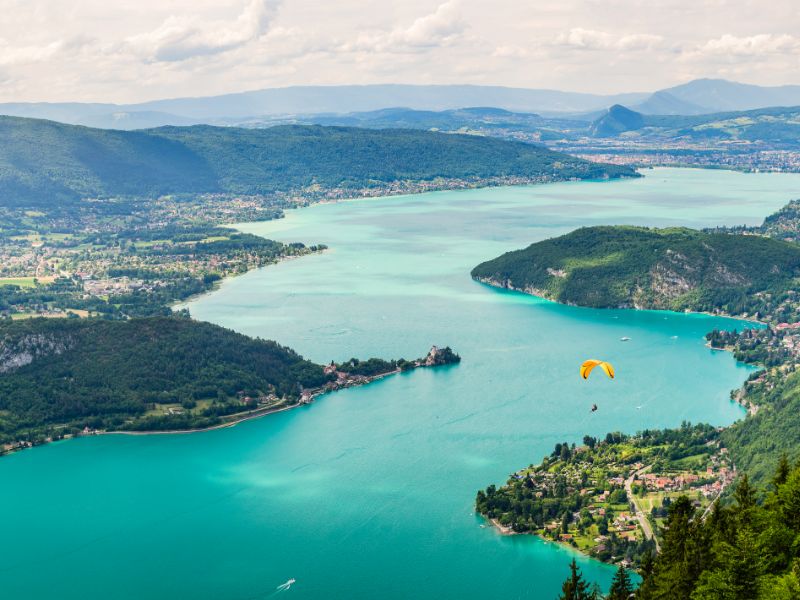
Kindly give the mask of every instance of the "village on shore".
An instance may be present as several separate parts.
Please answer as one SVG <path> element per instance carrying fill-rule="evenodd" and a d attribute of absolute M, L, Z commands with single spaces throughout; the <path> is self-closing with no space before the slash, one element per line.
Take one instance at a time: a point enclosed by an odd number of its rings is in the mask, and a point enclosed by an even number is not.
<path fill-rule="evenodd" d="M 634 436 L 610 434 L 603 441 L 586 436 L 583 446 L 557 444 L 552 454 L 536 466 L 532 465 L 511 475 L 507 484 L 498 488 L 492 486 L 478 492 L 476 508 L 503 534 L 535 534 L 545 540 L 563 543 L 605 562 L 636 568 L 645 554 L 660 547 L 660 531 L 671 503 L 680 496 L 688 496 L 702 515 L 708 514 L 715 502 L 736 477 L 736 469 L 718 438 L 719 429 L 685 424 L 681 429 L 669 432 L 647 432 Z"/>

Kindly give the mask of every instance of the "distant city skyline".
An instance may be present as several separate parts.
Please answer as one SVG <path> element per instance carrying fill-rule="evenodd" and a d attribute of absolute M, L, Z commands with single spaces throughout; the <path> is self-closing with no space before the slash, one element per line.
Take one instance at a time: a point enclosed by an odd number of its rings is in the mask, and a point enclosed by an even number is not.
<path fill-rule="evenodd" d="M 66 3 L 53 0 L 0 0 L 0 101 L 88 101 L 124 103 L 171 97 L 202 96 L 272 87 L 390 83 L 495 85 L 595 93 L 648 92 L 700 78 L 720 78 L 761 85 L 800 84 L 800 5 L 792 0 L 775 0 L 767 6 L 751 0 L 660 0 L 656 6 L 643 0 L 567 0 L 524 4 L 508 0 L 497 0 L 490 6 L 477 0 L 339 0 L 327 4 L 308 0 L 127 0 L 112 2 L 94 0 Z"/>

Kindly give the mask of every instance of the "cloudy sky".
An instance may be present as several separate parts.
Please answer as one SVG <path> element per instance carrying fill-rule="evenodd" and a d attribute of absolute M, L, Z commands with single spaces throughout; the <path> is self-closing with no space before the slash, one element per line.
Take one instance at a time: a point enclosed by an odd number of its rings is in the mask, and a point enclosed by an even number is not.
<path fill-rule="evenodd" d="M 102 101 L 125 102 L 303 84 L 432 83 L 474 83 L 593 92 L 650 91 L 699 77 L 720 77 L 762 85 L 800 84 L 800 4 L 799 0 L 362 0 L 11 0 L 0 0 L 0 101 Z"/>

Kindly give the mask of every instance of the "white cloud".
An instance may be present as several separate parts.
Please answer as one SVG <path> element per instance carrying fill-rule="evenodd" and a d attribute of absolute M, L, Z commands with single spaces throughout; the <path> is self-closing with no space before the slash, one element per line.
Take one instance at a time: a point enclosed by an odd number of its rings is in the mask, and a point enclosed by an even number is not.
<path fill-rule="evenodd" d="M 605 32 L 592 30 L 588 30 L 581 28 L 574 28 L 557 36 L 555 42 L 559 45 L 568 46 L 581 49 L 608 49 L 613 43 L 613 39 L 611 35 Z"/>
<path fill-rule="evenodd" d="M 0 64 L 9 66 L 12 65 L 22 65 L 39 62 L 50 58 L 57 54 L 61 48 L 62 42 L 57 41 L 41 46 L 28 45 L 26 46 L 11 46 L 6 40 L 0 40 Z"/>
<path fill-rule="evenodd" d="M 522 47 L 510 45 L 503 45 L 495 48 L 492 54 L 493 57 L 502 58 L 525 58 L 529 56 L 528 50 Z"/>
<path fill-rule="evenodd" d="M 390 36 L 391 43 L 395 44 L 418 47 L 426 47 L 437 46 L 451 41 L 464 32 L 466 26 L 459 12 L 458 0 L 451 0 L 440 5 L 434 13 L 418 18 L 406 29 L 395 30 Z"/>
<path fill-rule="evenodd" d="M 233 50 L 257 39 L 266 33 L 276 12 L 277 6 L 276 0 L 250 0 L 234 23 L 228 25 L 216 23 L 202 23 L 195 18 L 180 16 L 170 16 L 154 31 L 129 37 L 126 43 L 151 61 L 181 61 L 200 56 L 213 55 Z"/>
<path fill-rule="evenodd" d="M 779 54 L 800 54 L 800 38 L 786 34 L 761 34 L 744 37 L 739 37 L 729 34 L 725 34 L 718 38 L 710 40 L 698 48 L 700 54 L 713 54 L 747 56 L 759 56 Z"/>
<path fill-rule="evenodd" d="M 616 36 L 604 31 L 590 30 L 579 28 L 573 28 L 557 36 L 555 40 L 556 45 L 585 50 L 652 50 L 660 47 L 665 43 L 665 39 L 659 35 L 641 33 Z"/>
<path fill-rule="evenodd" d="M 622 50 L 654 50 L 664 47 L 666 42 L 663 36 L 648 34 L 631 34 L 622 36 L 617 42 L 616 47 Z"/>
<path fill-rule="evenodd" d="M 79 0 L 0 0 L 4 18 L 0 19 L 0 100 L 71 100 L 131 102 L 162 97 L 215 94 L 257 88 L 312 84 L 427 83 L 466 83 L 603 92 L 659 89 L 697 77 L 727 77 L 760 84 L 800 83 L 800 11 L 797 0 L 770 0 L 768 9 L 754 0 L 560 0 L 556 2 L 521 2 L 513 0 L 405 0 Z"/>
<path fill-rule="evenodd" d="M 417 52 L 450 44 L 462 36 L 466 29 L 466 24 L 459 11 L 459 0 L 450 0 L 441 5 L 432 13 L 416 18 L 410 26 L 404 27 L 397 27 L 390 31 L 377 31 L 358 35 L 355 40 L 346 42 L 340 45 L 340 49 L 347 52 L 365 52 L 398 53 Z"/>

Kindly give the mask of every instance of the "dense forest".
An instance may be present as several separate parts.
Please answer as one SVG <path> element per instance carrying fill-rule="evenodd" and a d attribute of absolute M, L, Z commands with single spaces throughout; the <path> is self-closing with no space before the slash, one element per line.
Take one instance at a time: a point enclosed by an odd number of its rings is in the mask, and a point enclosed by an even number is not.
<path fill-rule="evenodd" d="M 795 278 L 800 272 L 800 246 L 760 236 L 741 236 L 697 231 L 683 228 L 660 229 L 626 226 L 602 226 L 582 228 L 563 236 L 535 243 L 525 249 L 511 252 L 476 266 L 471 273 L 474 278 L 497 285 L 539 294 L 561 302 L 594 307 L 628 307 L 723 312 L 736 315 L 765 313 L 778 296 L 791 294 Z"/>
<path fill-rule="evenodd" d="M 722 436 L 740 470 L 747 473 L 756 484 L 763 485 L 767 483 L 777 460 L 785 452 L 793 462 L 800 459 L 800 372 L 792 372 L 788 376 L 778 375 L 767 378 L 762 374 L 753 382 L 747 384 L 747 398 L 760 408 L 758 412 L 724 431 Z"/>
<path fill-rule="evenodd" d="M 205 193 L 264 194 L 315 187 L 352 189 L 374 187 L 407 180 L 514 178 L 533 180 L 554 180 L 637 176 L 630 168 L 589 162 L 528 144 L 476 136 L 448 134 L 416 130 L 372 130 L 353 128 L 290 125 L 258 130 L 209 126 L 171 127 L 138 131 L 102 130 L 47 121 L 0 116 L 0 136 L 5 142 L 0 149 L 0 192 L 9 206 L 45 207 L 51 203 L 117 196 L 156 196 L 178 193 Z"/>
<path fill-rule="evenodd" d="M 322 368 L 274 342 L 251 338 L 217 326 L 179 317 L 157 317 L 124 321 L 92 319 L 35 319 L 0 322 L 0 442 L 37 438 L 25 431 L 47 432 L 47 426 L 62 425 L 80 428 L 131 428 L 132 419 L 145 417 L 143 428 L 195 427 L 213 424 L 219 415 L 242 409 L 242 398 L 269 395 L 297 400 L 302 389 L 322 386 L 328 379 Z M 169 418 L 147 423 L 147 413 L 155 404 L 178 404 L 185 409 L 194 408 L 200 400 L 206 403 L 206 410 L 190 413 L 184 409 Z"/>

